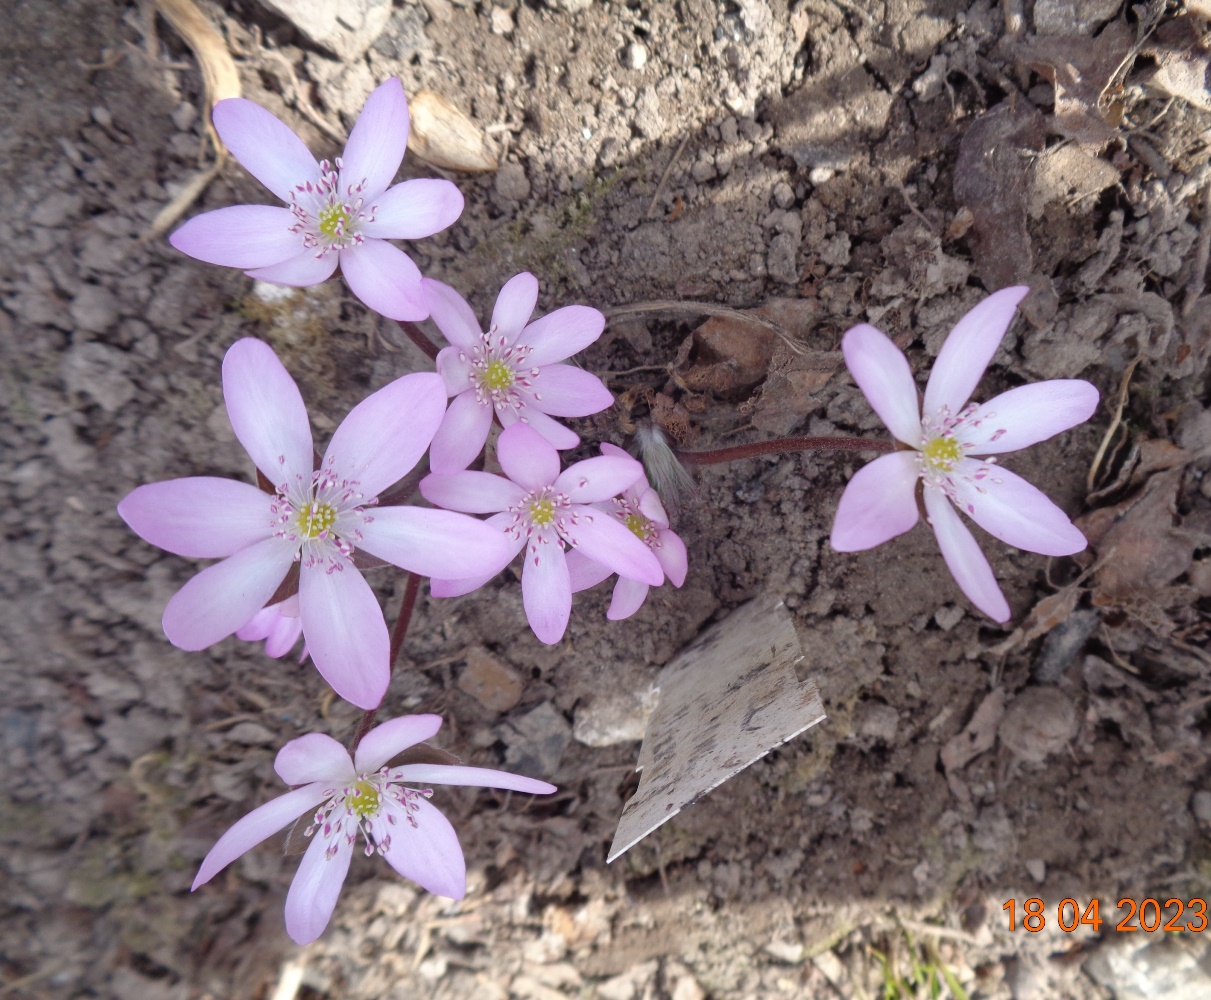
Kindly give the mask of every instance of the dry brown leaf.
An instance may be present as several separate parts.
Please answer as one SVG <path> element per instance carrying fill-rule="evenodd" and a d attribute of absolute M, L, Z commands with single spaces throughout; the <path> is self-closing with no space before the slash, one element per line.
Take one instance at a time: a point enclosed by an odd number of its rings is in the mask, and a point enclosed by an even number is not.
<path fill-rule="evenodd" d="M 1170 96 L 1178 97 L 1203 110 L 1211 110 L 1211 46 L 1207 26 L 1188 16 L 1182 16 L 1160 27 L 1156 32 L 1155 43 L 1142 50 L 1157 61 L 1157 69 L 1146 81 L 1152 86 Z"/>
<path fill-rule="evenodd" d="M 1025 100 L 1007 100 L 978 116 L 968 127 L 961 141 L 955 169 L 954 192 L 959 205 L 971 211 L 973 222 L 969 237 L 977 271 L 988 289 L 1023 283 L 1033 268 L 1033 256 L 1026 220 L 1033 183 L 1033 157 L 1025 154 L 1042 152 L 1047 132 L 1042 114 Z"/>
<path fill-rule="evenodd" d="M 1177 497 L 1185 469 L 1180 466 L 1152 476 L 1142 491 L 1113 508 L 1095 512 L 1098 516 L 1083 519 L 1080 525 L 1097 551 L 1101 563 L 1095 575 L 1093 602 L 1097 606 L 1118 605 L 1155 594 L 1187 570 L 1193 560 L 1194 540 L 1174 524 Z M 1108 516 L 1114 520 L 1107 526 Z"/>
<path fill-rule="evenodd" d="M 814 352 L 807 354 L 794 354 L 779 343 L 770 367 L 769 374 L 761 387 L 759 396 L 752 404 L 751 422 L 756 429 L 775 436 L 785 436 L 821 403 L 815 394 L 825 386 L 841 365 L 842 358 L 839 352 Z"/>
<path fill-rule="evenodd" d="M 1083 591 L 1079 585 L 1080 581 L 1076 581 L 1057 592 L 1046 596 L 1040 600 L 1017 628 L 1002 642 L 990 648 L 988 652 L 998 655 L 1004 655 L 1047 633 L 1065 621 L 1072 613 Z"/>
<path fill-rule="evenodd" d="M 1079 142 L 1099 147 L 1116 135 L 1123 111 L 1121 79 L 1132 62 L 1137 51 L 1132 30 L 1123 20 L 1108 24 L 1097 38 L 1079 37 L 1055 37 L 1035 38 L 1023 43 L 1020 61 L 1048 78 L 1054 85 L 1054 113 L 1052 123 L 1054 131 Z"/>
<path fill-rule="evenodd" d="M 709 390 L 720 395 L 736 394 L 752 388 L 765 379 L 780 348 L 783 354 L 800 353 L 785 348 L 785 337 L 800 341 L 810 331 L 819 313 L 819 303 L 805 299 L 774 299 L 759 308 L 712 316 L 693 332 L 693 365 L 681 374 L 688 385 Z M 747 321 L 750 316 L 767 322 L 763 324 Z M 802 353 L 803 358 L 812 358 L 813 353 Z M 781 338 L 775 329 L 785 331 L 785 336 Z"/>
<path fill-rule="evenodd" d="M 496 170 L 500 163 L 489 150 L 483 133 L 465 114 L 446 99 L 433 91 L 421 90 L 414 94 L 410 101 L 411 128 L 408 140 L 408 150 L 437 167 L 466 172 L 483 172 Z"/>

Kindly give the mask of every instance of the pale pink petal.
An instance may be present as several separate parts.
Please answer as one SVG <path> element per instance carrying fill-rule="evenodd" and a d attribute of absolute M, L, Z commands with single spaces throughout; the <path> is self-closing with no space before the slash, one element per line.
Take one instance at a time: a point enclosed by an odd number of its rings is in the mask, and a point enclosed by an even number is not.
<path fill-rule="evenodd" d="M 176 249 L 196 259 L 212 264 L 242 268 L 257 268 L 276 264 L 298 255 L 303 249 L 301 235 L 290 231 L 295 219 L 287 208 L 258 205 L 238 205 L 219 209 L 192 218 L 170 235 L 169 241 Z"/>
<path fill-rule="evenodd" d="M 378 86 L 368 97 L 350 134 L 341 158 L 340 187 L 343 196 L 352 185 L 362 184 L 361 194 L 369 201 L 375 201 L 380 193 L 385 192 L 400 168 L 407 144 L 410 122 L 407 102 L 401 82 L 392 76 Z"/>
<path fill-rule="evenodd" d="M 557 490 L 566 494 L 575 503 L 591 503 L 604 501 L 616 496 L 644 477 L 643 467 L 638 461 L 627 455 L 615 456 L 604 455 L 583 460 L 570 466 L 559 475 L 554 484 Z"/>
<path fill-rule="evenodd" d="M 607 612 L 607 619 L 613 621 L 623 620 L 631 616 L 638 611 L 646 599 L 650 588 L 647 584 L 619 576 L 614 588 L 610 606 Z"/>
<path fill-rule="evenodd" d="M 955 489 L 955 504 L 991 535 L 1016 548 L 1051 556 L 1071 555 L 1086 549 L 1087 541 L 1062 510 L 1033 485 L 999 465 L 986 464 L 974 459 L 963 459 L 950 477 Z"/>
<path fill-rule="evenodd" d="M 143 485 L 135 489 L 118 504 L 117 511 L 130 528 L 146 541 L 174 554 L 194 558 L 222 558 L 271 536 L 274 530 L 270 508 L 273 498 L 255 487 L 238 481 L 214 477 L 192 477 Z"/>
<path fill-rule="evenodd" d="M 502 469 L 509 478 L 526 490 L 540 489 L 554 483 L 559 475 L 560 460 L 555 447 L 538 432 L 525 424 L 518 423 L 506 428 L 497 440 L 497 458 Z"/>
<path fill-rule="evenodd" d="M 297 385 L 268 345 L 256 339 L 246 338 L 236 342 L 226 353 L 222 371 L 224 396 L 229 417 L 236 436 L 257 467 L 276 486 L 298 479 L 310 482 L 314 462 L 312 436 L 305 406 Z"/>
<path fill-rule="evenodd" d="M 262 805 L 245 815 L 224 833 L 205 857 L 191 887 L 191 892 L 206 883 L 233 861 L 327 799 L 329 789 L 322 783 L 315 783 L 286 793 Z"/>
<path fill-rule="evenodd" d="M 343 745 L 330 736 L 320 733 L 310 733 L 287 742 L 278 752 L 274 766 L 276 773 L 287 784 L 292 786 L 310 783 L 325 783 L 331 788 L 353 781 L 357 776 L 348 752 Z"/>
<path fill-rule="evenodd" d="M 670 522 L 664 507 L 657 492 L 647 484 L 646 475 L 643 480 L 639 481 L 628 491 L 624 491 L 624 495 L 637 489 L 642 489 L 642 492 L 637 499 L 639 511 L 652 522 L 666 528 Z"/>
<path fill-rule="evenodd" d="M 419 799 L 413 803 L 411 816 L 390 799 L 383 798 L 382 812 L 391 819 L 385 828 L 390 836 L 389 846 L 384 855 L 386 861 L 401 875 L 417 883 L 428 892 L 453 899 L 462 899 L 466 890 L 465 862 L 456 832 L 442 813 L 427 800 Z"/>
<path fill-rule="evenodd" d="M 296 944 L 305 945 L 317 939 L 327 927 L 348 871 L 354 848 L 352 843 L 340 832 L 327 839 L 318 830 L 312 838 L 289 889 L 285 905 L 285 923 L 288 934 Z M 326 851 L 330 845 L 335 847 L 334 855 L 328 858 Z"/>
<path fill-rule="evenodd" d="M 275 617 L 265 637 L 265 654 L 274 658 L 281 657 L 292 650 L 302 635 L 302 626 L 301 619 L 297 616 L 291 617 L 278 612 Z M 305 647 L 299 663 L 307 658 L 308 652 Z M 244 638 L 237 630 L 237 637 Z"/>
<path fill-rule="evenodd" d="M 473 390 L 467 390 L 454 397 L 431 444 L 430 453 L 430 467 L 433 473 L 441 475 L 454 473 L 465 470 L 483 450 L 491 426 L 493 407 L 480 402 Z"/>
<path fill-rule="evenodd" d="M 527 619 L 536 637 L 548 646 L 558 643 L 565 633 L 570 616 L 572 597 L 571 586 L 562 544 L 555 540 L 547 541 L 536 537 L 525 550 L 522 574 L 522 597 Z"/>
<path fill-rule="evenodd" d="M 427 318 L 429 314 L 420 286 L 421 276 L 416 264 L 402 251 L 390 243 L 376 239 L 368 239 L 361 243 L 340 251 L 341 268 L 349 287 L 360 300 L 372 310 L 390 319 L 415 321 Z"/>
<path fill-rule="evenodd" d="M 684 541 L 674 532 L 667 529 L 658 531 L 655 554 L 668 580 L 676 587 L 681 587 L 684 583 L 688 569 L 688 554 Z"/>
<path fill-rule="evenodd" d="M 435 373 L 423 372 L 402 376 L 364 399 L 344 419 L 335 431 L 325 456 L 322 468 L 333 472 L 338 479 L 358 483 L 357 489 L 369 500 L 396 482 L 414 468 L 426 451 L 444 416 L 447 398 L 442 378 Z"/>
<path fill-rule="evenodd" d="M 1006 453 L 1040 442 L 1089 419 L 1096 410 L 1099 400 L 1098 390 L 1088 382 L 1081 380 L 1053 380 L 1021 386 L 1001 394 L 983 404 L 959 426 L 955 433 L 967 453 L 976 456 Z"/>
<path fill-rule="evenodd" d="M 265 639 L 271 632 L 279 618 L 278 605 L 272 605 L 264 608 L 251 618 L 245 625 L 238 629 L 235 634 L 241 641 L 257 641 Z"/>
<path fill-rule="evenodd" d="M 1007 622 L 1011 616 L 1010 609 L 997 583 L 991 567 L 971 533 L 966 527 L 948 499 L 937 489 L 925 489 L 924 504 L 946 565 L 963 592 L 979 610 L 997 622 Z"/>
<path fill-rule="evenodd" d="M 284 540 L 272 537 L 244 549 L 197 574 L 169 600 L 163 616 L 163 627 L 168 640 L 179 648 L 190 651 L 201 650 L 231 635 L 250 620 L 274 594 L 294 559 L 298 547 Z"/>
<path fill-rule="evenodd" d="M 425 499 L 437 506 L 467 513 L 495 513 L 521 502 L 527 492 L 520 486 L 496 474 L 474 471 L 464 471 L 447 475 L 431 474 L 420 481 L 419 490 Z"/>
<path fill-rule="evenodd" d="M 235 629 L 235 637 L 250 642 L 255 642 L 259 639 L 265 639 L 265 655 L 275 657 L 284 656 L 292 650 L 303 633 L 303 624 L 298 615 L 298 593 L 278 604 L 270 604 L 268 608 L 262 608 L 248 620 L 247 625 Z M 308 657 L 308 651 L 304 645 L 300 664 Z M 294 614 L 287 614 L 282 610 L 293 604 Z"/>
<path fill-rule="evenodd" d="M 478 321 L 470 307 L 458 292 L 447 284 L 425 277 L 422 281 L 422 293 L 424 302 L 433 322 L 452 345 L 469 351 L 480 344 L 482 331 Z"/>
<path fill-rule="evenodd" d="M 503 771 L 476 767 L 432 764 L 406 764 L 392 770 L 392 779 L 420 785 L 439 784 L 491 788 L 516 791 L 531 794 L 550 794 L 558 790 L 556 786 L 543 781 Z"/>
<path fill-rule="evenodd" d="M 451 598 L 464 596 L 473 592 L 488 583 L 493 577 L 483 577 L 462 579 L 458 580 L 442 580 L 434 579 L 430 581 L 430 593 L 433 598 Z"/>
<path fill-rule="evenodd" d="M 602 442 L 599 447 L 602 455 L 613 457 L 632 457 L 623 449 L 609 442 Z"/>
<path fill-rule="evenodd" d="M 374 209 L 374 220 L 361 223 L 361 230 L 364 236 L 383 239 L 417 239 L 427 237 L 447 228 L 457 220 L 464 208 L 464 197 L 454 183 L 442 179 L 422 178 L 405 181 L 392 187 L 371 201 Z"/>
<path fill-rule="evenodd" d="M 568 527 L 569 540 L 590 559 L 608 567 L 620 575 L 639 580 L 653 586 L 660 586 L 664 581 L 664 572 L 652 550 L 622 523 L 611 516 L 590 508 L 573 505 L 572 510 L 576 516 L 576 523 Z"/>
<path fill-rule="evenodd" d="M 581 351 L 599 339 L 604 329 L 605 319 L 602 313 L 596 309 L 581 305 L 569 305 L 556 310 L 527 325 L 518 339 L 517 344 L 532 347 L 532 352 L 526 362 L 533 366 L 538 367 L 562 361 Z"/>
<path fill-rule="evenodd" d="M 308 287 L 325 281 L 335 272 L 339 259 L 336 251 L 319 255 L 315 249 L 308 249 L 277 264 L 248 270 L 244 272 L 250 277 L 267 282 L 294 287 Z"/>
<path fill-rule="evenodd" d="M 917 522 L 919 514 L 916 498 L 916 489 L 920 474 L 916 452 L 898 451 L 880 457 L 859 469 L 847 485 L 840 499 L 834 521 L 830 542 L 834 549 L 841 552 L 861 551 L 875 547 L 911 529 Z"/>
<path fill-rule="evenodd" d="M 377 771 L 398 754 L 415 745 L 431 738 L 441 729 L 442 717 L 434 714 L 420 714 L 397 717 L 382 723 L 367 732 L 355 751 L 354 766 L 358 774 L 369 774 Z"/>
<path fill-rule="evenodd" d="M 430 594 L 436 598 L 444 598 L 462 596 L 472 592 L 490 581 L 497 573 L 470 578 L 456 579 L 431 579 L 430 584 Z M 525 543 L 525 537 L 520 533 L 515 536 L 507 530 L 514 522 L 514 514 L 505 512 L 493 515 L 484 522 L 495 530 L 500 532 L 506 541 L 511 553 L 510 562 L 523 547 Z"/>
<path fill-rule="evenodd" d="M 470 376 L 475 369 L 469 356 L 464 349 L 456 346 L 449 346 L 439 351 L 436 361 L 436 369 L 444 379 L 448 396 L 455 396 L 470 390 L 474 396 L 474 385 Z M 490 404 L 482 404 L 490 416 L 492 411 Z"/>
<path fill-rule="evenodd" d="M 387 628 L 375 595 L 360 573 L 350 565 L 339 571 L 329 572 L 325 562 L 309 567 L 304 556 L 299 593 L 304 633 L 315 666 L 340 697 L 365 710 L 378 708 L 390 680 L 388 659 L 389 641 Z"/>
<path fill-rule="evenodd" d="M 573 548 L 565 553 L 569 574 L 569 580 L 573 593 L 577 593 L 595 586 L 614 574 L 610 568 L 593 561 L 577 549 Z"/>
<path fill-rule="evenodd" d="M 523 272 L 509 279 L 501 289 L 495 303 L 491 321 L 495 336 L 503 338 L 507 342 L 513 342 L 522 331 L 533 312 L 537 301 L 539 285 L 533 273 Z"/>
<path fill-rule="evenodd" d="M 571 365 L 563 364 L 553 364 L 539 369 L 539 374 L 532 378 L 532 389 L 535 401 L 534 405 L 540 410 L 555 417 L 577 417 L 599 412 L 613 405 L 615 397 L 596 375 Z"/>
<path fill-rule="evenodd" d="M 234 634 L 243 641 L 265 640 L 265 651 L 267 655 L 276 658 L 290 651 L 302 635 L 301 622 L 298 616 L 298 602 L 297 593 L 283 602 L 267 606 L 260 611 Z"/>
<path fill-rule="evenodd" d="M 516 551 L 506 535 L 497 528 L 464 513 L 411 506 L 377 508 L 370 522 L 363 527 L 360 548 L 396 566 L 420 575 L 442 579 L 457 579 L 496 574 L 511 561 Z"/>
<path fill-rule="evenodd" d="M 524 421 L 520 421 L 513 410 L 504 410 L 497 414 L 503 426 L 508 427 L 520 422 L 537 432 L 556 449 L 563 450 L 576 447 L 580 444 L 580 437 L 573 431 L 533 406 L 526 408 Z"/>
<path fill-rule="evenodd" d="M 288 126 L 262 107 L 244 98 L 229 98 L 217 102 L 212 109 L 212 118 L 216 131 L 236 160 L 254 177 L 283 201 L 289 203 L 295 187 L 310 181 L 315 184 L 320 178 L 319 164 L 304 143 Z"/>
<path fill-rule="evenodd" d="M 903 354 L 885 334 L 868 324 L 860 324 L 847 331 L 842 340 L 842 348 L 847 366 L 871 406 L 895 438 L 914 448 L 921 446 L 921 425 L 918 392 L 907 360 Z"/>
<path fill-rule="evenodd" d="M 945 341 L 934 363 L 924 394 L 924 412 L 928 415 L 935 414 L 947 406 L 952 414 L 957 414 L 967 402 L 1000 344 L 1015 315 L 1017 305 L 1031 290 L 1026 286 L 1014 286 L 995 292 L 984 299 L 960 319 Z"/>

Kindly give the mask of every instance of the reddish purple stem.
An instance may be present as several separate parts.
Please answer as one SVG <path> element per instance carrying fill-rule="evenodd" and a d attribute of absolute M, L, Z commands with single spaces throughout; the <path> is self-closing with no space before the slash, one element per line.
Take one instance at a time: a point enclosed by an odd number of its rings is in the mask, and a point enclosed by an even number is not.
<path fill-rule="evenodd" d="M 440 350 L 416 323 L 408 321 L 397 321 L 401 329 L 416 346 L 430 359 L 435 361 Z"/>
<path fill-rule="evenodd" d="M 408 573 L 399 613 L 391 634 L 389 653 L 389 671 L 393 672 L 395 664 L 401 650 L 413 612 L 419 590 L 420 576 L 414 573 Z M 350 746 L 351 755 L 356 750 L 362 739 L 374 725 L 377 714 L 377 708 L 366 711 L 360 720 Z"/>
<path fill-rule="evenodd" d="M 876 439 L 837 437 L 817 437 L 813 438 L 788 438 L 738 445 L 732 447 L 698 452 L 677 451 L 677 456 L 683 463 L 691 465 L 704 465 L 730 462 L 759 456 L 812 450 L 819 451 L 868 451 L 889 452 L 895 449 L 895 442 L 888 439 Z"/>

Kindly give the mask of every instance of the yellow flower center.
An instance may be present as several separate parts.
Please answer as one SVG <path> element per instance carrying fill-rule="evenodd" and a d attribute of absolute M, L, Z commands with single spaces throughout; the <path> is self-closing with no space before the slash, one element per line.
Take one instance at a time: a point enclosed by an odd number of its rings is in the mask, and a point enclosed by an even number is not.
<path fill-rule="evenodd" d="M 341 205 L 330 205 L 320 211 L 318 217 L 319 229 L 322 234 L 330 238 L 345 234 L 349 222 L 348 215 Z"/>
<path fill-rule="evenodd" d="M 627 528 L 641 540 L 646 542 L 654 533 L 652 522 L 641 514 L 633 513 L 627 516 L 624 522 Z"/>
<path fill-rule="evenodd" d="M 488 363 L 485 373 L 481 377 L 481 384 L 490 391 L 501 391 L 510 388 L 514 383 L 514 374 L 510 367 L 500 360 L 495 359 Z"/>
<path fill-rule="evenodd" d="M 350 808 L 359 819 L 363 819 L 374 814 L 378 811 L 380 803 L 380 796 L 378 788 L 369 781 L 362 779 L 354 783 L 352 791 L 347 801 Z"/>
<path fill-rule="evenodd" d="M 940 471 L 951 471 L 963 455 L 961 446 L 952 436 L 947 435 L 930 440 L 923 448 L 922 452 L 927 463 L 933 468 Z"/>
<path fill-rule="evenodd" d="M 544 527 L 551 524 L 555 518 L 555 507 L 553 501 L 547 497 L 542 497 L 529 502 L 529 514 L 532 524 L 539 527 Z"/>
<path fill-rule="evenodd" d="M 329 504 L 321 502 L 304 505 L 299 511 L 297 520 L 299 532 L 304 538 L 310 540 L 316 538 L 333 527 L 337 517 L 337 513 L 334 507 Z"/>

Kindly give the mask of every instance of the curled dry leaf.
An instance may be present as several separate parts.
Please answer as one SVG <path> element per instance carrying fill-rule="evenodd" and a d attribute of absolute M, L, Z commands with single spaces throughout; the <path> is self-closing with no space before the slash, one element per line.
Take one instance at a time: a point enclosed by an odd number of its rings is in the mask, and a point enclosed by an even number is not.
<path fill-rule="evenodd" d="M 460 110 L 439 94 L 428 90 L 420 90 L 410 98 L 411 129 L 408 140 L 408 150 L 435 166 L 465 172 L 483 172 L 496 170 L 499 165 L 497 158 L 489 151 L 483 132 Z"/>
<path fill-rule="evenodd" d="M 810 355 L 798 346 L 818 318 L 819 306 L 814 301 L 803 299 L 775 299 L 758 308 L 750 310 L 731 310 L 713 315 L 693 332 L 692 366 L 681 373 L 689 385 L 722 394 L 750 389 L 766 378 L 779 346 L 785 346 L 788 339 L 795 344 L 795 350 L 786 349 L 785 353 Z"/>
<path fill-rule="evenodd" d="M 963 803 L 971 802 L 971 793 L 958 774 L 969 762 L 995 745 L 998 728 L 1005 712 L 1006 700 L 1005 690 L 997 686 L 983 700 L 964 729 L 949 740 L 942 749 L 940 757 L 951 792 Z"/>
<path fill-rule="evenodd" d="M 208 133 L 220 158 L 225 155 L 225 150 L 213 127 L 210 110 L 218 100 L 242 96 L 241 85 L 237 69 L 223 38 L 192 0 L 156 0 L 156 8 L 193 51 L 202 71 L 206 97 L 204 112 Z"/>
<path fill-rule="evenodd" d="M 214 128 L 210 110 L 218 100 L 242 96 L 241 85 L 236 66 L 223 38 L 192 0 L 155 0 L 156 8 L 193 51 L 202 72 L 205 92 L 204 115 L 207 133 L 215 151 L 216 159 L 213 165 L 196 173 L 186 181 L 179 192 L 160 211 L 141 237 L 143 241 L 154 239 L 165 233 L 201 194 L 218 173 L 228 153 Z"/>
<path fill-rule="evenodd" d="M 1033 269 L 1033 257 L 1026 216 L 1033 185 L 1033 157 L 1025 154 L 1042 152 L 1047 132 L 1042 113 L 1024 100 L 1007 100 L 976 117 L 962 137 L 955 169 L 954 190 L 957 202 L 972 213 L 970 239 L 977 272 L 987 288 L 997 289 L 1024 282 Z"/>

